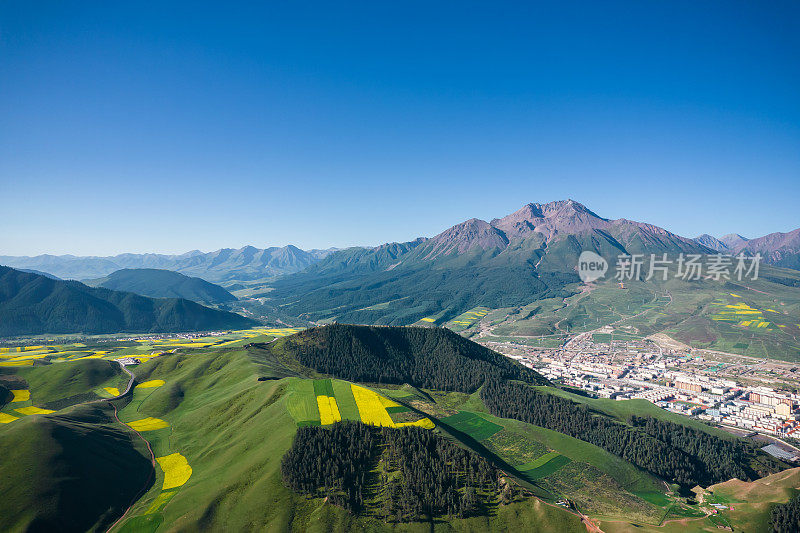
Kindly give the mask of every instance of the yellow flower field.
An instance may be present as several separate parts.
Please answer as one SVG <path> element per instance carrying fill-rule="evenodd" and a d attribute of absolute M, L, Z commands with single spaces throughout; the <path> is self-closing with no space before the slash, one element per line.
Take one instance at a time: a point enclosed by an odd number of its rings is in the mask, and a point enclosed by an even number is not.
<path fill-rule="evenodd" d="M 425 418 L 412 422 L 407 422 L 395 423 L 387 411 L 385 407 L 395 407 L 400 405 L 392 400 L 384 397 L 366 388 L 351 384 L 351 389 L 357 405 L 362 423 L 379 426 L 395 428 L 411 426 L 418 426 L 428 429 L 436 427 L 430 419 Z"/>
<path fill-rule="evenodd" d="M 154 388 L 159 387 L 165 384 L 164 380 L 157 379 L 155 380 L 150 380 L 139 384 L 134 387 L 138 389 L 149 388 Z"/>
<path fill-rule="evenodd" d="M 184 485 L 189 479 L 192 473 L 192 469 L 184 456 L 179 453 L 174 453 L 169 455 L 157 458 L 156 459 L 164 473 L 164 480 L 162 490 L 166 490 Z"/>
<path fill-rule="evenodd" d="M 114 387 L 105 387 L 104 390 L 113 396 L 119 396 L 120 392 L 118 388 Z"/>
<path fill-rule="evenodd" d="M 148 417 L 143 419 L 131 422 L 125 423 L 130 427 L 135 430 L 142 432 L 147 431 L 151 431 L 164 428 L 170 426 L 166 421 L 156 418 Z"/>
<path fill-rule="evenodd" d="M 373 391 L 351 383 L 351 389 L 357 405 L 362 422 L 366 424 L 389 427 L 394 427 L 394 423 L 382 403 L 380 395 Z"/>
<path fill-rule="evenodd" d="M 435 322 L 435 319 L 427 317 L 423 318 L 422 317 L 421 321 L 428 322 Z"/>
<path fill-rule="evenodd" d="M 22 402 L 30 400 L 30 390 L 24 389 L 22 390 L 11 390 L 12 394 L 13 394 L 13 398 L 10 402 Z"/>
<path fill-rule="evenodd" d="M 327 396 L 317 396 L 317 400 L 320 416 L 320 421 L 322 425 L 328 425 L 342 420 L 335 398 Z"/>
<path fill-rule="evenodd" d="M 175 495 L 177 491 L 169 491 L 167 492 L 161 492 L 154 500 L 150 506 L 145 513 L 146 515 L 155 513 L 160 511 L 171 499 Z"/>
<path fill-rule="evenodd" d="M 18 420 L 18 417 L 13 416 L 5 413 L 0 413 L 0 424 L 5 424 Z"/>
<path fill-rule="evenodd" d="M 0 367 L 4 367 L 25 366 L 32 366 L 34 361 L 30 360 L 25 360 L 23 361 L 6 361 L 0 362 Z"/>
<path fill-rule="evenodd" d="M 398 428 L 401 427 L 415 426 L 424 428 L 425 429 L 431 429 L 435 428 L 435 424 L 428 418 L 426 417 L 419 420 L 412 422 L 396 423 L 394 427 Z"/>
<path fill-rule="evenodd" d="M 14 410 L 24 415 L 47 414 L 52 413 L 56 411 L 40 408 L 33 406 L 26 406 L 28 407 L 18 408 Z"/>

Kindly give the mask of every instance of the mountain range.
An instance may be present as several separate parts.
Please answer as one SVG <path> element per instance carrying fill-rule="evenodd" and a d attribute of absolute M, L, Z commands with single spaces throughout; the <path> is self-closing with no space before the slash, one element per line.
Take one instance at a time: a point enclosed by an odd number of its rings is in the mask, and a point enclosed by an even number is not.
<path fill-rule="evenodd" d="M 281 247 L 272 247 L 263 249 L 247 246 L 237 249 L 226 248 L 206 253 L 196 250 L 178 255 L 128 253 L 105 257 L 95 256 L 52 255 L 26 256 L 0 256 L 0 264 L 14 268 L 41 271 L 63 279 L 87 280 L 101 278 L 121 269 L 134 269 L 145 268 L 170 270 L 201 278 L 214 283 L 234 280 L 244 281 L 288 274 L 299 271 L 326 256 L 336 249 L 305 251 L 291 245 Z"/>
<path fill-rule="evenodd" d="M 709 253 L 761 253 L 766 263 L 800 270 L 800 229 L 784 233 L 774 233 L 753 240 L 734 233 L 717 238 L 707 234 L 691 239 L 679 236 L 657 226 L 625 219 L 605 219 L 572 199 L 541 204 L 531 203 L 504 217 L 488 221 L 471 219 L 456 225 L 431 238 L 422 237 L 405 243 L 388 243 L 374 248 L 362 247 L 339 250 L 335 248 L 304 250 L 292 245 L 266 248 L 247 246 L 238 249 L 226 248 L 207 253 L 196 250 L 177 255 L 127 253 L 111 256 L 40 255 L 36 256 L 0 256 L 0 264 L 23 270 L 32 270 L 65 279 L 88 280 L 101 278 L 121 269 L 157 269 L 170 270 L 234 288 L 243 288 L 242 283 L 261 281 L 302 272 L 312 265 L 328 273 L 336 269 L 361 272 L 390 267 L 404 257 L 403 261 L 434 261 L 447 256 L 505 251 L 508 257 L 522 243 L 524 248 L 536 253 L 546 267 L 558 254 L 543 259 L 543 250 L 574 235 L 578 241 L 566 244 L 574 247 L 587 238 L 610 252 L 626 250 L 631 253 L 674 251 Z M 549 266 L 572 268 L 572 264 L 557 263 Z M 416 250 L 413 256 L 405 255 L 412 250 Z"/>
<path fill-rule="evenodd" d="M 479 305 L 495 308 L 523 305 L 544 297 L 567 296 L 566 285 L 579 281 L 576 270 L 577 258 L 583 250 L 591 250 L 610 259 L 625 253 L 713 253 L 711 249 L 691 239 L 685 238 L 653 225 L 622 219 L 611 220 L 601 217 L 578 202 L 567 200 L 542 204 L 528 204 L 512 214 L 489 222 L 471 219 L 456 225 L 431 238 L 420 238 L 410 242 L 385 244 L 372 249 L 354 248 L 335 252 L 301 272 L 275 280 L 263 296 L 285 311 L 317 321 L 326 319 L 362 323 L 404 324 L 429 316 L 448 318 Z"/>
<path fill-rule="evenodd" d="M 743 252 L 747 255 L 753 255 L 759 252 L 763 257 L 765 262 L 777 266 L 800 270 L 800 228 L 786 233 L 777 232 L 753 239 L 749 239 L 737 234 L 728 234 L 718 239 L 708 234 L 704 234 L 696 238 L 695 241 L 714 250 L 725 253 L 736 254 Z"/>

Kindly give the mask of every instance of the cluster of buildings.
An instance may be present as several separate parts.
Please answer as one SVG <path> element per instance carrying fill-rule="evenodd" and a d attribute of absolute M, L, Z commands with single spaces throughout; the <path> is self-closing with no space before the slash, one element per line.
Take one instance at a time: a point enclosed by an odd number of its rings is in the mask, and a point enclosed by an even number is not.
<path fill-rule="evenodd" d="M 724 426 L 784 437 L 792 436 L 800 438 L 800 395 L 761 386 L 744 386 L 736 381 L 715 375 L 724 365 L 705 365 L 709 372 L 697 372 L 698 357 L 685 352 L 664 350 L 647 340 L 594 342 L 591 336 L 583 336 L 578 341 L 553 349 L 536 349 L 517 344 L 495 343 L 491 347 L 536 370 L 555 383 L 583 390 L 595 396 L 620 400 L 631 399 L 643 399 L 667 410 L 709 421 Z"/>

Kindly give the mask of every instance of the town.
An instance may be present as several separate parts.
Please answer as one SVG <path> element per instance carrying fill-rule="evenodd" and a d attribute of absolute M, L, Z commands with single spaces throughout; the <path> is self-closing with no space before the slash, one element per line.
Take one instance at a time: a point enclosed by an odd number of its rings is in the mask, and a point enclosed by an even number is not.
<path fill-rule="evenodd" d="M 500 342 L 492 341 L 484 342 L 487 346 L 536 370 L 556 384 L 564 387 L 576 389 L 589 396 L 619 400 L 644 399 L 663 409 L 703 420 L 741 436 L 758 437 L 765 451 L 783 460 L 800 461 L 800 451 L 788 442 L 800 436 L 800 395 L 792 385 L 794 376 L 798 369 L 787 363 L 734 356 L 715 357 L 703 351 L 685 348 L 665 347 L 651 340 L 620 335 L 617 341 L 610 330 L 580 334 L 557 348 L 541 348 L 511 341 Z"/>

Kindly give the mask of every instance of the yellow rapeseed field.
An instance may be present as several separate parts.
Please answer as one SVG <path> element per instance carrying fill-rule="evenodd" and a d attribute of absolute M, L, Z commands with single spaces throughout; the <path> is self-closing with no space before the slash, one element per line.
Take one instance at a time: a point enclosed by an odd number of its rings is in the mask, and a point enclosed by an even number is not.
<path fill-rule="evenodd" d="M 174 453 L 169 455 L 156 458 L 159 464 L 164 473 L 164 480 L 162 490 L 166 490 L 184 485 L 189 479 L 192 473 L 192 469 L 184 456 L 179 453 Z"/>
<path fill-rule="evenodd" d="M 394 423 L 382 403 L 379 395 L 373 391 L 351 383 L 351 389 L 357 405 L 362 422 L 366 424 L 389 427 L 395 427 Z"/>
<path fill-rule="evenodd" d="M 18 420 L 18 417 L 13 416 L 5 413 L 0 413 L 0 422 L 1 424 L 5 424 L 15 421 L 13 420 Z"/>
<path fill-rule="evenodd" d="M 13 398 L 10 402 L 22 402 L 30 400 L 30 390 L 24 389 L 22 390 L 11 390 L 12 394 L 13 394 Z"/>
<path fill-rule="evenodd" d="M 3 367 L 27 366 L 32 366 L 34 361 L 30 360 L 24 360 L 22 361 L 6 361 L 0 362 L 0 366 Z"/>
<path fill-rule="evenodd" d="M 118 388 L 114 387 L 105 387 L 104 390 L 113 396 L 119 396 L 120 392 Z"/>
<path fill-rule="evenodd" d="M 335 398 L 327 396 L 316 396 L 320 415 L 320 421 L 322 425 L 328 425 L 342 420 Z"/>
<path fill-rule="evenodd" d="M 399 427 L 416 426 L 421 427 L 425 429 L 431 429 L 435 428 L 435 424 L 427 417 L 413 422 L 409 422 L 395 423 L 394 427 L 399 428 Z"/>
<path fill-rule="evenodd" d="M 147 431 L 151 431 L 164 428 L 170 426 L 166 421 L 156 418 L 148 417 L 143 419 L 131 422 L 125 423 L 130 427 L 135 430 L 142 432 Z"/>
<path fill-rule="evenodd" d="M 136 386 L 135 388 L 152 388 L 159 387 L 165 384 L 164 380 L 157 379 L 155 380 L 150 380 L 137 385 Z"/>
<path fill-rule="evenodd" d="M 166 504 L 170 501 L 177 491 L 168 491 L 166 492 L 161 492 L 154 500 L 150 506 L 145 513 L 146 515 L 155 513 L 161 511 Z"/>
<path fill-rule="evenodd" d="M 395 428 L 410 426 L 419 426 L 427 429 L 431 429 L 435 426 L 430 419 L 425 418 L 412 422 L 407 422 L 395 423 L 387 411 L 385 407 L 393 407 L 401 405 L 392 400 L 384 397 L 366 388 L 351 384 L 351 389 L 357 405 L 362 422 L 367 424 Z"/>
<path fill-rule="evenodd" d="M 434 318 L 426 317 L 424 318 L 422 318 L 421 321 L 428 322 L 435 322 L 435 320 Z"/>
<path fill-rule="evenodd" d="M 33 406 L 26 406 L 28 407 L 18 408 L 14 410 L 24 415 L 47 414 L 52 413 L 56 411 L 40 408 Z"/>

